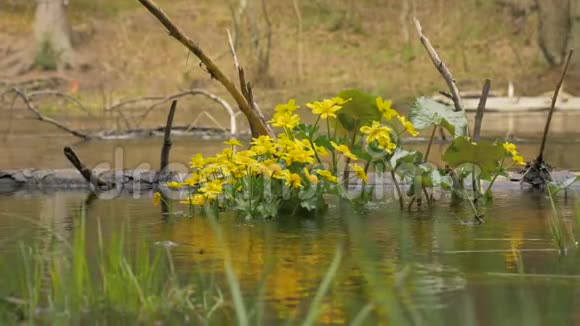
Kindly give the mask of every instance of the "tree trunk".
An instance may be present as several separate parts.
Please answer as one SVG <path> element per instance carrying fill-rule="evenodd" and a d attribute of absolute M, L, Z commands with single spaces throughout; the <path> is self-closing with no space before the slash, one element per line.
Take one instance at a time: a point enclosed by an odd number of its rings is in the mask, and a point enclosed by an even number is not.
<path fill-rule="evenodd" d="M 565 56 L 570 32 L 570 1 L 575 2 L 578 0 L 537 0 L 539 16 L 538 44 L 547 62 L 553 66 L 561 64 Z"/>
<path fill-rule="evenodd" d="M 36 0 L 37 4 L 36 9 L 34 28 L 35 36 L 35 60 L 37 64 L 46 65 L 45 68 L 49 68 L 53 65 L 57 68 L 71 68 L 74 66 L 75 56 L 71 40 L 71 28 L 67 17 L 66 8 L 68 5 L 68 0 Z"/>

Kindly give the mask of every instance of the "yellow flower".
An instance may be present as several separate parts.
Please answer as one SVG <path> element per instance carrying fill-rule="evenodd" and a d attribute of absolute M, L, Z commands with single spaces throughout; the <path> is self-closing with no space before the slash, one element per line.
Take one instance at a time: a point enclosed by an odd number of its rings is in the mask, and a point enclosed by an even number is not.
<path fill-rule="evenodd" d="M 241 166 L 246 166 L 256 162 L 256 160 L 252 157 L 256 155 L 257 154 L 253 152 L 248 150 L 249 151 L 242 151 L 238 153 L 233 158 L 233 162 Z"/>
<path fill-rule="evenodd" d="M 199 183 L 200 181 L 200 175 L 197 173 L 192 173 L 192 175 L 183 182 L 187 185 L 187 186 L 192 187 Z"/>
<path fill-rule="evenodd" d="M 387 121 L 389 121 L 394 117 L 399 115 L 397 111 L 391 108 L 391 101 L 388 100 L 384 101 L 381 97 L 377 97 L 376 102 L 376 103 L 378 109 L 383 115 Z"/>
<path fill-rule="evenodd" d="M 199 189 L 199 192 L 203 193 L 209 199 L 214 199 L 220 194 L 223 192 L 223 186 L 224 182 L 220 180 L 216 179 L 206 183 L 204 186 Z"/>
<path fill-rule="evenodd" d="M 316 102 L 306 104 L 306 106 L 312 109 L 312 114 L 319 115 L 321 119 L 326 119 L 329 117 L 336 117 L 336 112 L 343 108 L 334 101 L 330 99 L 326 99 L 321 102 L 315 101 Z"/>
<path fill-rule="evenodd" d="M 506 151 L 512 155 L 516 155 L 517 153 L 516 145 L 507 141 L 503 143 L 503 146 Z"/>
<path fill-rule="evenodd" d="M 286 185 L 295 188 L 301 188 L 304 186 L 301 184 L 302 180 L 299 174 L 294 173 L 290 173 L 285 177 Z"/>
<path fill-rule="evenodd" d="M 518 154 L 517 155 L 513 155 L 512 158 L 513 162 L 518 165 L 526 165 L 522 156 Z"/>
<path fill-rule="evenodd" d="M 338 183 L 338 179 L 335 175 L 334 177 L 331 172 L 327 170 L 319 169 L 315 170 L 315 172 L 319 175 L 323 177 L 327 180 L 334 183 Z"/>
<path fill-rule="evenodd" d="M 161 193 L 159 192 L 155 192 L 153 196 L 153 204 L 156 208 L 159 205 L 162 198 Z"/>
<path fill-rule="evenodd" d="M 196 156 L 191 159 L 190 167 L 193 168 L 201 168 L 204 166 L 205 162 L 203 157 L 201 154 L 197 154 Z"/>
<path fill-rule="evenodd" d="M 295 128 L 300 122 L 300 118 L 297 114 L 293 114 L 285 112 L 281 112 L 279 113 L 275 113 L 273 117 L 269 122 L 273 124 L 271 125 L 275 127 L 285 128 L 291 130 Z"/>
<path fill-rule="evenodd" d="M 386 151 L 387 153 L 392 154 L 393 150 L 397 147 L 395 143 L 391 142 L 390 139 L 380 139 L 378 143 L 378 147 Z"/>
<path fill-rule="evenodd" d="M 368 184 L 368 178 L 363 168 L 360 166 L 356 164 L 350 164 L 351 167 L 356 174 L 356 176 L 360 179 L 366 184 Z"/>
<path fill-rule="evenodd" d="M 273 139 L 269 136 L 265 135 L 263 135 L 253 139 L 251 143 L 253 145 L 250 150 L 254 151 L 257 155 L 272 154 L 276 152 L 276 147 L 275 147 Z"/>
<path fill-rule="evenodd" d="M 382 139 L 386 139 L 390 141 L 391 137 L 390 132 L 393 130 L 390 128 L 385 126 L 381 126 L 379 121 L 373 121 L 371 126 L 364 126 L 360 128 L 360 131 L 367 136 L 366 140 L 369 144 L 376 140 L 379 141 Z"/>
<path fill-rule="evenodd" d="M 408 132 L 414 137 L 418 135 L 419 133 L 415 130 L 414 125 L 403 116 L 398 115 L 397 117 L 399 121 L 400 121 L 402 125 L 406 130 Z"/>
<path fill-rule="evenodd" d="M 310 183 L 314 185 L 318 184 L 319 180 L 318 177 L 317 177 L 309 172 L 308 168 L 305 167 L 304 169 L 304 173 L 306 178 Z"/>
<path fill-rule="evenodd" d="M 243 145 L 236 139 L 233 138 L 228 141 L 224 142 L 225 145 L 234 146 L 232 147 L 241 146 Z"/>
<path fill-rule="evenodd" d="M 507 153 L 511 155 L 514 163 L 520 165 L 525 165 L 524 159 L 523 158 L 517 151 L 516 145 L 507 141 L 503 143 L 503 146 Z"/>
<path fill-rule="evenodd" d="M 279 113 L 292 113 L 300 107 L 295 105 L 295 100 L 291 98 L 287 104 L 280 104 L 275 107 L 275 111 Z"/>
<path fill-rule="evenodd" d="M 167 186 L 172 189 L 177 189 L 181 188 L 184 184 L 180 182 L 171 181 L 167 183 Z"/>
<path fill-rule="evenodd" d="M 351 159 L 352 160 L 358 160 L 358 157 L 351 153 L 349 148 L 345 145 L 339 145 L 332 141 L 331 140 L 331 145 L 338 151 L 340 152 L 345 156 Z"/>
<path fill-rule="evenodd" d="M 204 195 L 200 194 L 195 194 L 195 195 L 190 197 L 183 201 L 180 201 L 180 203 L 185 204 L 196 206 L 203 206 L 206 200 Z"/>
<path fill-rule="evenodd" d="M 309 148 L 304 146 L 301 142 L 297 141 L 299 142 L 294 143 L 293 147 L 287 151 L 283 158 L 288 166 L 295 162 L 300 163 L 306 163 L 310 164 L 314 163 L 314 155 L 315 155 L 314 151 Z"/>
<path fill-rule="evenodd" d="M 340 97 L 335 97 L 331 99 L 335 104 L 339 105 L 343 105 L 348 102 L 352 100 L 351 98 L 350 98 L 346 100 Z"/>

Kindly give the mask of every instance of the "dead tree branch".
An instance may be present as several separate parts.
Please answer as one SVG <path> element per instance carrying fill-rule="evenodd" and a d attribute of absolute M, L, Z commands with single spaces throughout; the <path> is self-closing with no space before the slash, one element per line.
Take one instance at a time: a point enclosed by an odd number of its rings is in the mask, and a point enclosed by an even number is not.
<path fill-rule="evenodd" d="M 37 120 L 41 121 L 46 122 L 55 126 L 60 129 L 69 133 L 84 140 L 89 140 L 95 137 L 82 132 L 72 129 L 53 119 L 46 116 L 39 112 L 32 102 L 29 96 L 21 90 L 16 88 L 12 88 L 9 92 L 13 92 L 19 96 L 23 101 L 27 108 L 29 110 L 34 113 Z"/>
<path fill-rule="evenodd" d="M 161 152 L 160 165 L 159 176 L 159 180 L 163 180 L 161 179 L 168 174 L 167 168 L 169 163 L 169 156 L 172 145 L 171 135 L 171 131 L 173 123 L 175 113 L 177 105 L 177 100 L 173 100 L 169 111 L 165 128 L 164 133 L 164 140 Z"/>
<path fill-rule="evenodd" d="M 227 29 L 228 41 L 229 45 L 232 56 L 234 61 L 234 65 L 238 73 L 240 85 L 241 90 L 243 95 L 246 100 L 250 105 L 253 111 L 256 112 L 262 121 L 265 121 L 265 117 L 255 101 L 253 97 L 252 86 L 250 82 L 246 82 L 245 77 L 245 73 L 243 69 L 240 65 L 232 38 L 231 33 Z M 270 126 L 266 124 L 266 126 L 269 135 L 273 135 L 274 133 Z M 249 124 L 253 135 L 255 133 L 251 124 Z"/>
<path fill-rule="evenodd" d="M 236 102 L 239 108 L 245 115 L 251 127 L 253 136 L 268 135 L 275 136 L 270 132 L 265 119 L 261 118 L 259 114 L 252 107 L 251 102 L 248 102 L 240 90 L 238 90 L 234 84 L 221 70 L 205 53 L 198 44 L 188 37 L 159 7 L 153 0 L 138 0 L 149 12 L 155 16 L 164 27 L 168 30 L 169 34 L 177 40 L 199 58 L 211 76 L 220 82 L 232 96 Z"/>
<path fill-rule="evenodd" d="M 35 97 L 50 96 L 63 98 L 65 100 L 76 105 L 80 110 L 84 112 L 89 116 L 93 118 L 95 118 L 95 116 L 77 99 L 72 96 L 66 94 L 58 91 L 50 90 L 43 90 L 41 91 L 34 91 L 27 94 L 30 99 L 34 99 Z"/>
<path fill-rule="evenodd" d="M 548 116 L 544 130 L 542 141 L 538 157 L 536 161 L 541 162 L 543 161 L 543 156 L 546 142 L 553 114 L 559 93 L 563 84 L 569 65 L 571 59 L 574 51 L 572 48 L 568 53 L 561 75 L 555 90 L 552 98 L 550 110 Z"/>
<path fill-rule="evenodd" d="M 491 83 L 490 79 L 486 79 L 483 87 L 482 92 L 475 117 L 473 140 L 475 143 L 479 142 L 483 118 L 485 111 L 486 104 L 490 89 Z"/>
<path fill-rule="evenodd" d="M 112 184 L 102 179 L 96 175 L 82 163 L 76 154 L 69 146 L 64 148 L 64 154 L 71 163 L 81 174 L 88 183 L 93 186 L 93 191 L 95 192 L 99 190 L 106 189 L 110 189 Z"/>
<path fill-rule="evenodd" d="M 446 82 L 449 88 L 454 105 L 454 111 L 463 111 L 463 106 L 459 91 L 456 85 L 453 77 L 449 70 L 440 58 L 427 37 L 423 34 L 421 25 L 418 19 L 414 17 L 415 26 L 421 42 L 424 47 L 429 55 L 433 63 L 443 78 Z"/>

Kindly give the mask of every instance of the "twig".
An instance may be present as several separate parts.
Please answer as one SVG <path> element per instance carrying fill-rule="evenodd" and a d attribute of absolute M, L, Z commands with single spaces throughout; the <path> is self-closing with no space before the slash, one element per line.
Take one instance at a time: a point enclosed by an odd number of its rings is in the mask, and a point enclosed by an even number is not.
<path fill-rule="evenodd" d="M 93 172 L 83 164 L 75 153 L 69 146 L 64 148 L 64 154 L 77 170 L 79 171 L 86 181 L 94 187 L 93 191 L 99 190 L 103 188 L 110 188 L 111 184 L 92 173 Z"/>
<path fill-rule="evenodd" d="M 157 102 L 151 105 L 140 115 L 136 124 L 138 128 L 142 124 L 144 120 L 151 111 L 160 105 L 168 102 L 174 100 L 187 96 L 202 95 L 221 105 L 227 112 L 230 117 L 233 117 L 235 113 L 231 106 L 223 99 L 216 95 L 212 93 L 202 89 L 192 89 L 170 95 L 161 99 Z"/>
<path fill-rule="evenodd" d="M 46 122 L 51 124 L 71 134 L 84 140 L 89 140 L 95 137 L 70 128 L 51 118 L 47 117 L 41 113 L 35 108 L 27 94 L 20 90 L 16 88 L 12 88 L 11 91 L 18 95 L 21 98 L 28 109 L 35 114 L 37 120 Z"/>
<path fill-rule="evenodd" d="M 486 105 L 486 102 L 489 95 L 490 87 L 491 83 L 489 79 L 486 79 L 483 86 L 482 93 L 480 99 L 475 117 L 473 141 L 477 143 L 480 139 L 480 135 L 482 124 L 484 114 Z"/>
<path fill-rule="evenodd" d="M 429 141 L 428 146 L 426 150 L 424 158 L 424 162 L 427 162 L 432 146 L 435 135 L 436 132 L 439 127 L 436 125 L 434 125 L 433 128 L 431 136 Z"/>
<path fill-rule="evenodd" d="M 559 81 L 557 85 L 552 98 L 550 110 L 548 116 L 544 130 L 542 141 L 538 157 L 536 161 L 541 162 L 543 161 L 543 155 L 548 134 L 553 114 L 559 93 L 565 78 L 569 65 L 572 56 L 574 51 L 573 49 L 570 49 L 568 53 L 562 73 Z"/>
<path fill-rule="evenodd" d="M 171 36 L 177 40 L 199 58 L 211 76 L 220 82 L 232 96 L 240 109 L 245 115 L 252 129 L 253 136 L 268 135 L 275 136 L 269 129 L 264 119 L 253 109 L 251 105 L 233 83 L 191 38 L 186 36 L 182 30 L 165 14 L 153 0 L 139 0 L 139 2 L 157 18 L 161 24 L 163 24 Z"/>
<path fill-rule="evenodd" d="M 58 91 L 50 90 L 44 90 L 40 91 L 34 91 L 27 94 L 30 99 L 32 99 L 35 97 L 45 96 L 49 96 L 60 97 L 70 102 L 75 104 L 80 109 L 92 118 L 96 118 L 95 117 L 80 101 L 73 97 L 64 93 Z"/>
<path fill-rule="evenodd" d="M 234 61 L 234 65 L 238 73 L 239 81 L 242 94 L 254 112 L 256 112 L 262 121 L 266 121 L 262 112 L 259 108 L 253 97 L 252 88 L 251 83 L 246 81 L 244 69 L 240 66 L 236 51 L 235 46 L 232 40 L 231 33 L 227 29 L 229 47 Z M 270 126 L 266 124 L 266 128 L 269 135 L 273 135 L 274 133 Z M 253 128 L 252 124 L 250 124 L 250 128 L 253 135 L 256 132 Z"/>
<path fill-rule="evenodd" d="M 424 47 L 428 53 L 433 63 L 442 76 L 446 82 L 449 88 L 455 108 L 454 111 L 463 111 L 463 106 L 459 91 L 456 85 L 453 77 L 449 70 L 446 66 L 442 61 L 435 50 L 432 46 L 428 38 L 423 34 L 421 25 L 418 19 L 414 17 L 415 26 L 421 42 Z"/>
<path fill-rule="evenodd" d="M 171 105 L 166 124 L 164 132 L 164 141 L 161 152 L 160 165 L 159 175 L 161 180 L 163 176 L 167 175 L 168 172 L 167 169 L 169 162 L 169 156 L 172 144 L 171 137 L 171 131 L 173 123 L 175 111 L 177 106 L 177 100 L 173 100 Z"/>

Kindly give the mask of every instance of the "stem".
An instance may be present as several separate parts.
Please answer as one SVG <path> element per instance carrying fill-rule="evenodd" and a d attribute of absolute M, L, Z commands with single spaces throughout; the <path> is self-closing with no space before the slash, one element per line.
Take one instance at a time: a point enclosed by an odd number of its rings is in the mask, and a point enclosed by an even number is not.
<path fill-rule="evenodd" d="M 405 208 L 404 207 L 404 199 L 401 192 L 398 182 L 396 179 L 396 177 L 394 171 L 390 171 L 391 176 L 393 180 L 399 199 L 399 201 L 401 209 Z"/>
<path fill-rule="evenodd" d="M 332 153 L 333 174 L 337 175 L 337 164 L 336 159 L 335 150 L 333 150 Z M 326 120 L 327 130 L 327 136 L 330 137 L 330 125 L 328 117 Z"/>
<path fill-rule="evenodd" d="M 559 81 L 557 85 L 552 99 L 550 111 L 546 123 L 542 139 L 540 150 L 537 161 L 540 162 L 543 160 L 543 155 L 546 141 L 554 110 L 555 110 L 555 105 L 566 74 L 572 55 L 574 50 L 572 48 L 568 53 L 562 73 Z"/>
<path fill-rule="evenodd" d="M 503 158 L 499 168 L 496 171 L 496 173 L 492 179 L 485 192 L 486 197 L 491 191 L 493 185 L 497 178 L 499 174 L 499 170 L 503 168 L 503 166 L 505 158 Z M 509 166 L 505 169 L 509 169 L 513 164 Z"/>
<path fill-rule="evenodd" d="M 428 145 L 425 155 L 424 160 L 424 162 L 427 162 L 431 149 L 433 141 L 436 131 L 438 127 L 438 126 L 435 125 L 432 132 Z"/>
<path fill-rule="evenodd" d="M 344 180 L 348 180 L 349 174 L 348 166 L 350 162 L 350 158 L 347 157 L 343 174 L 343 178 Z M 355 140 L 356 140 L 357 130 L 357 125 L 358 121 L 355 121 L 352 138 L 351 141 L 350 146 L 351 150 L 354 146 Z M 348 182 L 346 185 L 347 189 L 348 187 Z"/>

